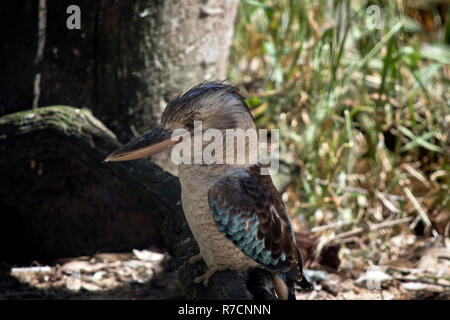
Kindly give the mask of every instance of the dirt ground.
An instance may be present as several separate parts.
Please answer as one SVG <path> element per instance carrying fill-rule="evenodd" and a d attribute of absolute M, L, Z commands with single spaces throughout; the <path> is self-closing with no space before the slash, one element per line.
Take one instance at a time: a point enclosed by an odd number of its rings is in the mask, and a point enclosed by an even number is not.
<path fill-rule="evenodd" d="M 312 261 L 304 272 L 315 288 L 309 292 L 297 292 L 297 300 L 318 300 L 322 299 L 351 300 L 365 299 L 372 300 L 413 299 L 450 299 L 450 250 L 441 238 L 419 238 L 411 234 L 401 233 L 375 249 L 369 246 L 377 241 L 354 245 L 348 243 L 339 250 L 340 265 L 336 270 Z M 134 250 L 128 253 L 100 253 L 91 257 L 82 257 L 58 260 L 54 265 L 41 265 L 36 262 L 29 266 L 12 266 L 2 263 L 0 269 L 0 299 L 184 299 L 178 282 L 174 263 L 167 254 L 148 250 Z"/>

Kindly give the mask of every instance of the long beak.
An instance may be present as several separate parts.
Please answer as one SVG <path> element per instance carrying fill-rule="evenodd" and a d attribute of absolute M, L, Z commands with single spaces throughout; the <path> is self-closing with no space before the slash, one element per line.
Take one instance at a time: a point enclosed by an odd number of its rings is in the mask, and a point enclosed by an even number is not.
<path fill-rule="evenodd" d="M 107 157 L 103 162 L 116 161 L 123 161 L 139 159 L 149 157 L 164 150 L 171 148 L 183 140 L 181 134 L 172 139 L 172 132 L 165 130 L 160 126 L 159 126 L 135 139 L 116 150 Z"/>

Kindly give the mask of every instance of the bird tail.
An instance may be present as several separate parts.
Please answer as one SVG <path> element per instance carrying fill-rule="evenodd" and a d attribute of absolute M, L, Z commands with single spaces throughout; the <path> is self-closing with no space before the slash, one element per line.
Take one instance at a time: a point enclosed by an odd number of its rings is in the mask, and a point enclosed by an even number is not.
<path fill-rule="evenodd" d="M 298 248 L 297 249 L 298 263 L 300 267 L 301 273 L 301 279 L 298 281 L 295 282 L 303 289 L 307 291 L 309 291 L 312 289 L 312 285 L 308 282 L 303 272 L 303 263 L 301 254 Z"/>
<path fill-rule="evenodd" d="M 297 281 L 297 283 L 300 287 L 306 291 L 311 291 L 313 288 L 311 284 L 308 281 L 304 275 L 302 275 L 302 279 L 299 281 Z"/>
<path fill-rule="evenodd" d="M 277 295 L 280 300 L 288 300 L 289 296 L 289 289 L 287 285 L 283 279 L 281 279 L 280 275 L 277 273 L 275 273 L 273 278 L 274 284 L 274 288 Z"/>
<path fill-rule="evenodd" d="M 312 288 L 311 284 L 309 283 L 303 273 L 303 268 L 302 257 L 300 252 L 297 248 L 298 265 L 301 272 L 301 280 L 294 280 L 290 278 L 283 274 L 281 274 L 281 278 L 279 273 L 274 273 L 273 279 L 275 292 L 280 300 L 296 300 L 294 289 L 294 284 L 296 283 L 303 289 L 309 292 Z"/>
<path fill-rule="evenodd" d="M 287 278 L 285 282 L 278 273 L 275 273 L 273 278 L 274 284 L 274 288 L 277 295 L 280 300 L 296 300 L 295 296 L 294 285 L 296 283 L 303 289 L 307 291 L 312 290 L 312 286 L 307 280 L 305 276 L 302 276 L 302 279 L 299 281 L 295 281 L 291 279 Z"/>

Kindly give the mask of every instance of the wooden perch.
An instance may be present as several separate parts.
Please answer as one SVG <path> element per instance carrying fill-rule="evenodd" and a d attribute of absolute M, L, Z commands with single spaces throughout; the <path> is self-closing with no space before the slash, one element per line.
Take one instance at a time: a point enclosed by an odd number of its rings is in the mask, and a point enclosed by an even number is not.
<path fill-rule="evenodd" d="M 91 114 L 90 110 L 61 106 L 54 106 L 34 109 L 0 117 L 0 173 L 2 180 L 0 187 L 0 205 L 2 209 L 0 228 L 0 251 L 3 259 L 10 262 L 53 261 L 57 258 L 93 254 L 99 251 L 130 251 L 134 248 L 144 248 L 151 245 L 166 249 L 175 260 L 179 281 L 188 299 L 248 299 L 255 298 L 265 299 L 274 298 L 261 289 L 269 279 L 267 272 L 257 269 L 249 276 L 230 271 L 220 272 L 213 276 L 208 287 L 194 284 L 193 279 L 205 270 L 204 262 L 193 265 L 188 264 L 187 260 L 199 251 L 187 224 L 181 207 L 179 183 L 177 179 L 149 161 L 144 160 L 121 163 L 101 163 L 110 152 L 120 146 L 113 133 Z M 253 284 L 253 294 L 246 288 L 247 279 Z"/>

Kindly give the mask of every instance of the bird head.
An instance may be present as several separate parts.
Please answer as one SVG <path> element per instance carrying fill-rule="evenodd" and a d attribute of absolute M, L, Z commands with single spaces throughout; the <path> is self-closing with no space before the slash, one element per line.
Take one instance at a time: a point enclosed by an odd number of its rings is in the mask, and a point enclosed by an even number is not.
<path fill-rule="evenodd" d="M 195 123 L 201 123 L 201 130 L 204 132 L 209 129 L 214 129 L 219 130 L 224 133 L 228 129 L 255 129 L 255 124 L 252 116 L 243 98 L 238 92 L 236 88 L 222 82 L 205 82 L 194 87 L 171 101 L 162 114 L 160 125 L 128 143 L 115 151 L 106 158 L 104 162 L 113 161 L 122 161 L 131 160 L 149 157 L 164 150 L 172 148 L 187 138 L 192 138 Z"/>

